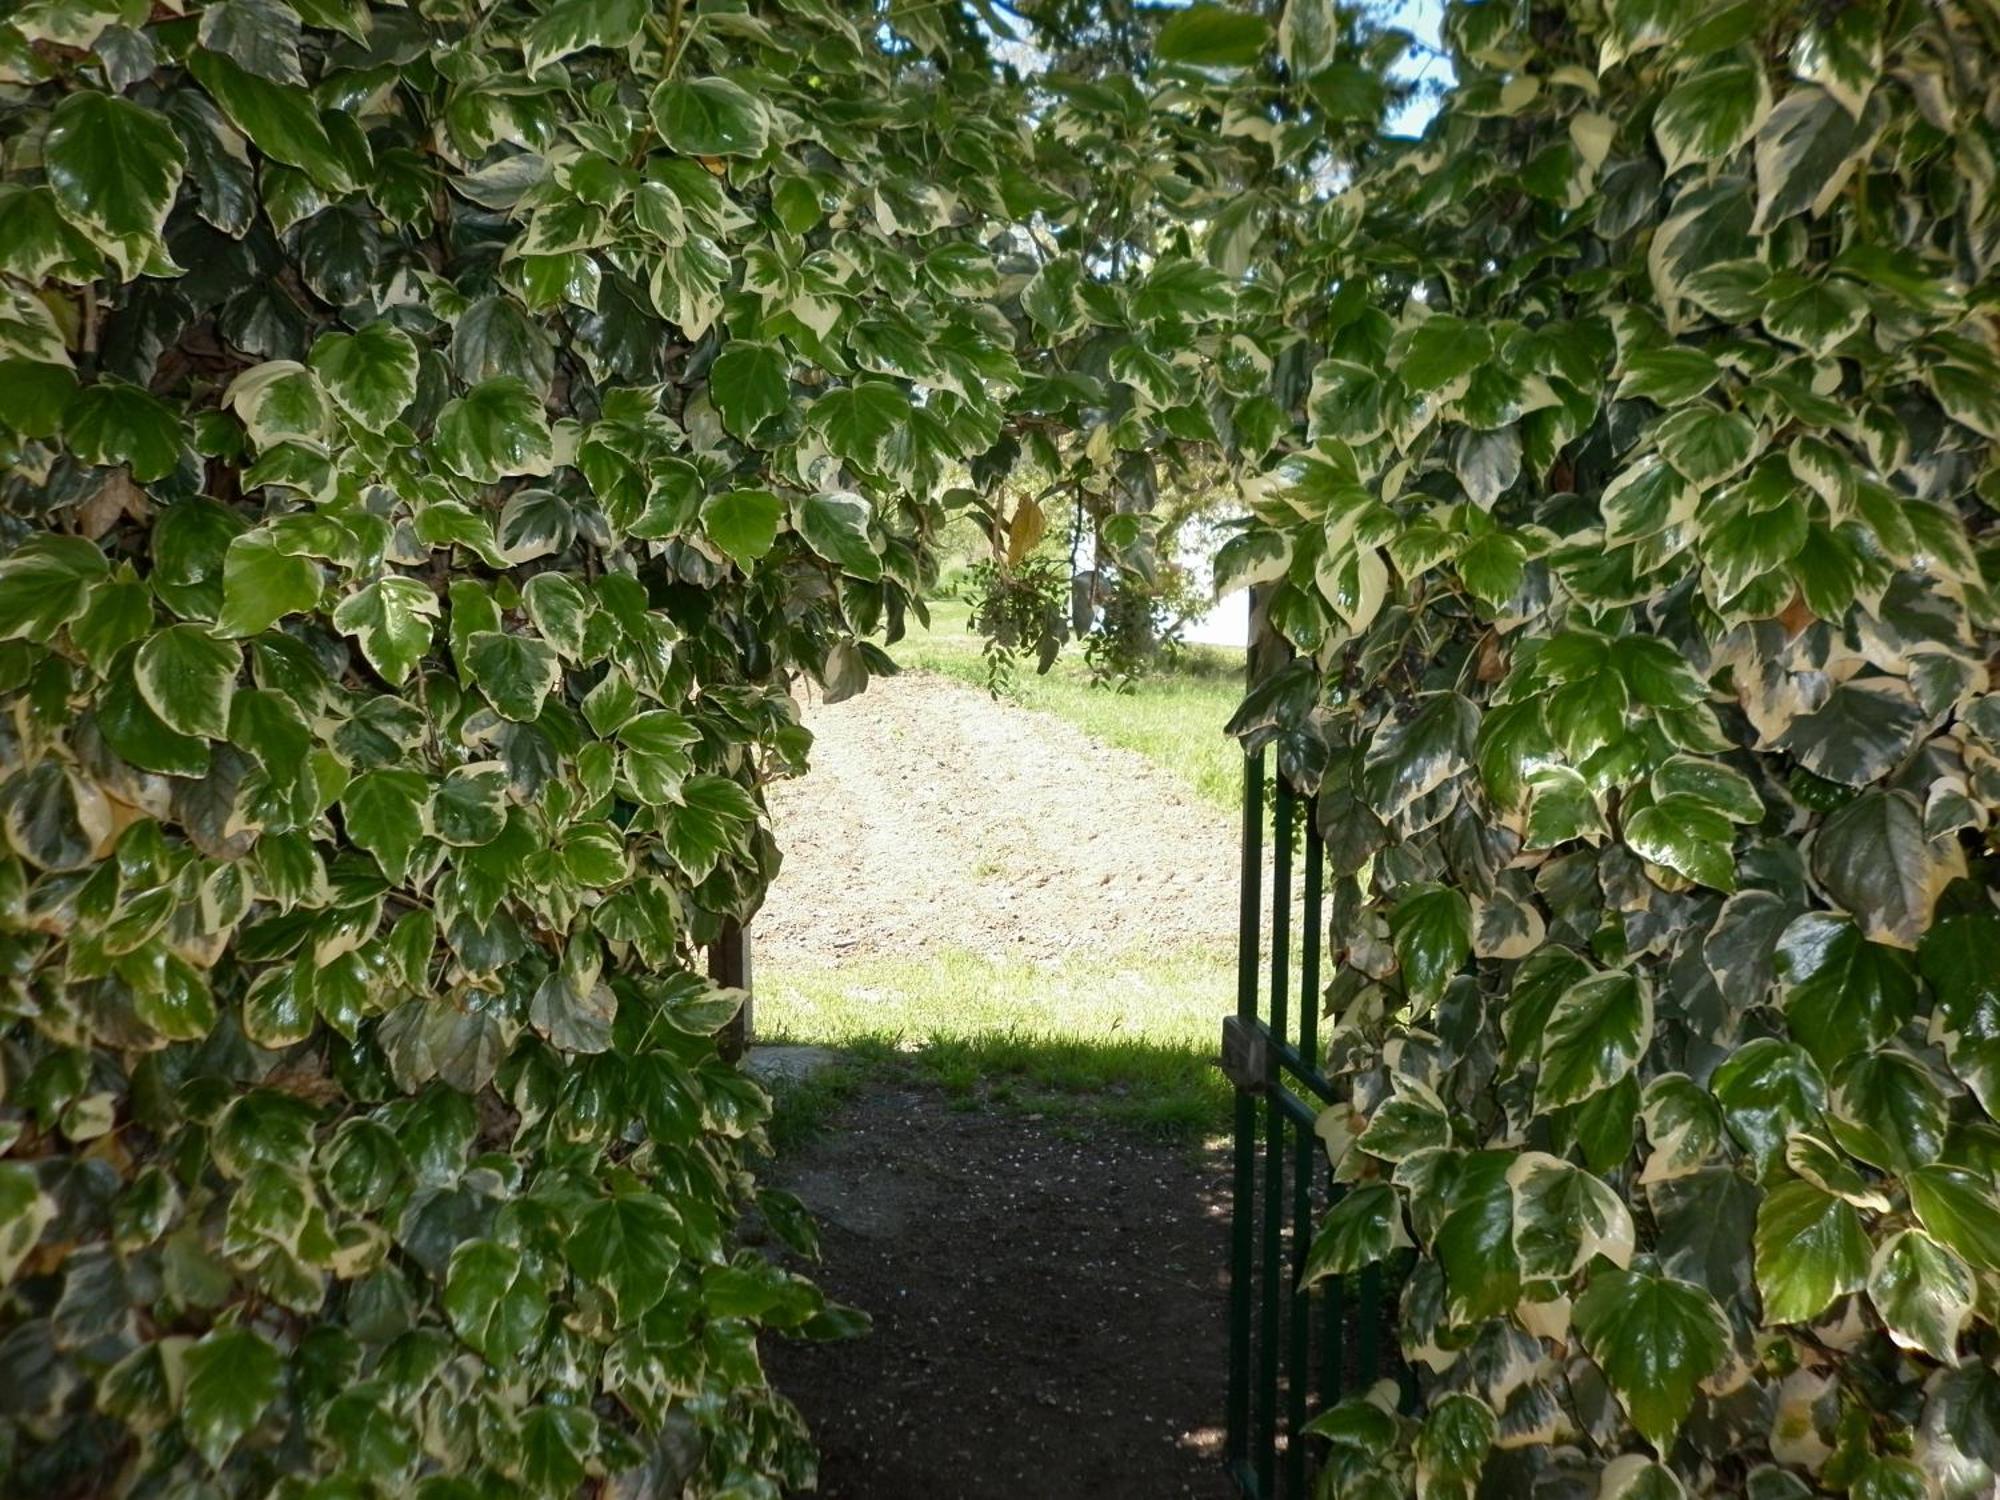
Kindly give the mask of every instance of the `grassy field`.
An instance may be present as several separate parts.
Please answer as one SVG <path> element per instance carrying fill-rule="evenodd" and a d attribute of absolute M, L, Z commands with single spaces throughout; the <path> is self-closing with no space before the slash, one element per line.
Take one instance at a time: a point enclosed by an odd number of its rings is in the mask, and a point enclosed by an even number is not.
<path fill-rule="evenodd" d="M 1191 646 L 1176 670 L 1147 677 L 1123 692 L 1093 685 L 1080 650 L 1068 649 L 1047 675 L 1037 676 L 1028 662 L 1003 689 L 1003 697 L 1026 708 L 1046 712 L 1070 722 L 1103 743 L 1136 751 L 1182 779 L 1205 800 L 1230 811 L 1240 806 L 1243 758 L 1222 730 L 1242 697 L 1244 666 L 1241 651 Z M 978 636 L 966 628 L 970 609 L 960 601 L 934 601 L 930 629 L 915 628 L 889 652 L 903 668 L 928 670 L 986 690 L 987 674 Z"/>
<path fill-rule="evenodd" d="M 1226 1129 L 1231 1094 L 1214 1063 L 1221 1017 L 1233 1001 L 1234 953 L 1180 947 L 1129 955 L 1087 954 L 1052 964 L 998 961 L 942 947 L 929 960 L 862 959 L 831 966 L 766 964 L 757 973 L 757 1033 L 761 1043 L 821 1045 L 841 1054 L 835 1068 L 780 1087 L 772 1140 L 780 1151 L 811 1137 L 853 1092 L 902 1076 L 941 1087 L 968 1106 L 999 1105 L 1079 1131 L 1106 1124 L 1199 1144 Z M 1177 667 L 1119 692 L 1093 685 L 1079 650 L 1068 652 L 1046 676 L 1023 670 L 1002 690 L 1004 699 L 1067 721 L 1103 743 L 1139 752 L 1221 811 L 1240 807 L 1242 759 L 1221 729 L 1241 698 L 1242 653 L 1198 646 Z M 929 671 L 986 690 L 986 667 L 963 602 L 936 602 L 930 629 L 916 629 L 890 652 L 903 668 Z"/>
<path fill-rule="evenodd" d="M 801 1089 L 782 1089 L 775 1133 L 780 1148 L 805 1136 L 850 1092 L 887 1068 L 906 1068 L 970 1105 L 996 1103 L 1081 1128 L 1096 1120 L 1177 1139 L 1200 1141 L 1224 1128 L 1229 1092 L 1213 1062 L 1220 1019 L 1229 1002 L 1233 955 L 1184 949 L 1119 960 L 1091 957 L 1050 965 L 996 961 L 949 950 L 928 961 L 865 960 L 828 967 L 796 965 L 759 973 L 758 1028 L 761 1041 L 826 1046 L 842 1052 L 842 1065 Z"/>

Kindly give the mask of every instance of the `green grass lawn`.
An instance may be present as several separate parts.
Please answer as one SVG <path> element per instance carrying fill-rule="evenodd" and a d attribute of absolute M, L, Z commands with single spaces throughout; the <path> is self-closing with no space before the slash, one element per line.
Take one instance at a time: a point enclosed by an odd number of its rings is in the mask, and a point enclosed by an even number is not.
<path fill-rule="evenodd" d="M 1227 1129 L 1231 1094 L 1214 1063 L 1221 1017 L 1233 1002 L 1234 953 L 1188 948 L 1071 958 L 1055 964 L 992 960 L 943 946 L 928 960 L 873 958 L 828 965 L 765 965 L 757 973 L 758 1041 L 827 1046 L 843 1054 L 834 1070 L 780 1088 L 771 1135 L 780 1151 L 812 1135 L 854 1090 L 910 1076 L 943 1088 L 968 1106 L 999 1105 L 1079 1130 L 1106 1123 L 1197 1144 Z M 1120 692 L 1092 684 L 1080 650 L 1068 651 L 1044 677 L 1023 668 L 1001 691 L 1004 699 L 1069 722 L 1101 742 L 1138 752 L 1220 810 L 1240 807 L 1243 758 L 1221 729 L 1242 696 L 1242 653 L 1196 646 L 1175 667 Z M 986 666 L 962 601 L 934 602 L 932 623 L 890 649 L 900 666 L 934 672 L 986 691 Z"/>
<path fill-rule="evenodd" d="M 1213 1063 L 1221 1018 L 1231 999 L 1233 954 L 1192 949 L 1045 964 L 992 960 L 950 949 L 926 961 L 880 958 L 829 965 L 788 965 L 758 974 L 758 1040 L 832 1047 L 845 1054 L 842 1067 L 804 1087 L 781 1088 L 774 1137 L 781 1148 L 808 1135 L 851 1090 L 890 1068 L 906 1068 L 970 1105 L 1000 1104 L 1081 1128 L 1097 1120 L 1180 1140 L 1201 1141 L 1224 1129 L 1230 1092 Z"/>
<path fill-rule="evenodd" d="M 1222 648 L 1191 646 L 1175 669 L 1149 676 L 1121 692 L 1092 684 L 1080 649 L 1068 648 L 1047 675 L 1035 675 L 1031 662 L 1023 664 L 1001 691 L 1006 700 L 1062 718 L 1104 743 L 1137 752 L 1177 776 L 1206 801 L 1230 811 L 1241 806 L 1243 757 L 1234 743 L 1221 732 L 1243 696 L 1244 654 Z M 957 599 L 932 602 L 930 629 L 917 626 L 889 652 L 902 668 L 932 671 L 984 690 L 989 686 L 979 636 L 968 629 L 969 607 Z"/>

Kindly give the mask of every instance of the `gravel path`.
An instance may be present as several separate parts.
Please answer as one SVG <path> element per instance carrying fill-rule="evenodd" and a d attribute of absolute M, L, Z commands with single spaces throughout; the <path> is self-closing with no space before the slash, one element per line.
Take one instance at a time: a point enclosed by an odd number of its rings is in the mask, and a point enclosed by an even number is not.
<path fill-rule="evenodd" d="M 772 788 L 769 802 L 785 864 L 753 929 L 760 958 L 828 963 L 875 955 L 933 953 L 944 943 L 991 957 L 1049 961 L 1080 951 L 1110 956 L 1149 947 L 1234 943 L 1238 919 L 1238 825 L 1135 752 L 1106 747 L 1060 719 L 991 699 L 987 694 L 931 673 L 873 679 L 864 694 L 837 705 L 808 702 L 805 719 L 817 736 L 808 776 Z"/>

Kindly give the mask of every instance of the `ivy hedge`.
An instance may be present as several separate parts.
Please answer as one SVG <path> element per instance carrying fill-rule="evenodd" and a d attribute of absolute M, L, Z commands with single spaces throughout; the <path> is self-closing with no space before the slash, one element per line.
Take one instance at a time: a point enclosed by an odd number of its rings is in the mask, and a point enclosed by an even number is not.
<path fill-rule="evenodd" d="M 1325 1415 L 1327 1496 L 1468 1495 L 1991 1497 L 2000 1478 L 2000 932 L 1992 824 L 2000 799 L 2000 530 L 2000 193 L 2000 18 L 1984 4 L 1578 2 L 1458 5 L 1446 20 L 1457 85 L 1422 139 L 1355 178 L 1321 262 L 1333 290 L 1298 325 L 1315 346 L 1306 439 L 1268 472 L 1234 554 L 1298 656 L 1247 701 L 1238 726 L 1306 788 L 1334 863 L 1330 1059 L 1353 1093 L 1321 1126 L 1349 1191 L 1318 1232 L 1309 1276 L 1403 1263 L 1402 1343 L 1427 1392 L 1420 1420 L 1363 1398 Z"/>
<path fill-rule="evenodd" d="M 838 1337 L 861 1321 L 737 1240 L 745 1210 L 801 1250 L 812 1236 L 796 1204 L 751 1177 L 768 1102 L 714 1044 L 742 997 L 703 978 L 699 956 L 725 919 L 750 917 L 777 863 L 758 788 L 805 762 L 789 676 L 802 668 L 852 692 L 923 586 L 942 469 L 990 446 L 1017 374 L 993 262 L 972 228 L 1016 211 L 997 72 L 948 61 L 969 27 L 925 10 L 898 35 L 832 5 L 657 7 L 635 0 L 368 5 L 361 0 L 27 0 L 0 24 L 0 882 L 0 1464 L 10 1494 L 570 1495 L 588 1480 L 624 1494 L 766 1497 L 813 1477 L 803 1424 L 761 1373 L 759 1328 Z"/>
<path fill-rule="evenodd" d="M 759 788 L 806 761 L 788 679 L 859 691 L 920 597 L 945 512 L 971 506 L 1027 553 L 1067 497 L 1115 567 L 1146 573 L 1162 478 L 1233 474 L 1249 515 L 1217 559 L 1222 580 L 1260 582 L 1297 660 L 1253 693 L 1235 726 L 1311 793 L 1334 860 L 1330 1061 L 1353 1091 L 1322 1128 L 1350 1191 L 1318 1236 L 1309 1275 L 1398 1262 L 1420 1417 L 1375 1393 L 1324 1414 L 1325 1495 L 1982 1497 L 2000 1474 L 2000 925 L 1989 845 L 2000 770 L 1993 529 L 2000 434 L 2000 23 L 1984 0 L 1484 0 L 1448 10 L 1453 93 L 1419 142 L 1383 138 L 1403 36 L 1324 0 L 1253 9 L 1037 6 L 1026 54 L 1001 47 L 1022 14 L 930 4 L 469 0 L 25 0 L 0 35 L 0 1468 L 24 1494 L 771 1495 L 812 1478 L 807 1435 L 758 1367 L 759 1328 L 839 1335 L 860 1320 L 739 1245 L 742 1214 L 809 1248 L 797 1206 L 753 1181 L 765 1100 L 715 1049 L 739 999 L 699 975 L 701 946 L 756 907 L 777 863 Z"/>

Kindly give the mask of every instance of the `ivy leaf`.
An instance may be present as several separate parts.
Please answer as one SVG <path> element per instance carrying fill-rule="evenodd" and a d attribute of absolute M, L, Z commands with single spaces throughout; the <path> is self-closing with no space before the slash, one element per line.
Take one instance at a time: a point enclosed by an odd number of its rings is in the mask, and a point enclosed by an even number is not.
<path fill-rule="evenodd" d="M 1808 1182 L 1793 1180 L 1768 1193 L 1759 1208 L 1755 1238 L 1756 1275 L 1766 1322 L 1808 1322 L 1819 1316 L 1838 1296 L 1860 1289 L 1868 1277 L 1870 1244 L 1854 1206 Z"/>
<path fill-rule="evenodd" d="M 1868 939 L 1912 950 L 1931 922 L 1938 898 L 1947 884 L 1965 873 L 1964 856 L 1954 838 L 1927 836 L 1920 806 L 1908 792 L 1870 789 L 1828 817 L 1813 843 L 1812 872 L 1831 901 L 1852 915 Z"/>
<path fill-rule="evenodd" d="M 240 646 L 218 638 L 202 626 L 187 624 L 169 627 L 150 637 L 139 649 L 134 665 L 136 685 L 142 698 L 165 725 L 179 733 L 198 738 L 224 739 L 228 733 L 230 703 L 243 662 Z"/>
<path fill-rule="evenodd" d="M 329 395 L 348 414 L 370 431 L 380 432 L 397 419 L 417 396 L 420 357 L 413 339 L 385 320 L 371 323 L 352 333 L 333 332 L 321 336 L 312 347 L 311 363 Z"/>
<path fill-rule="evenodd" d="M 491 1240 L 473 1239 L 459 1245 L 451 1254 L 443 1292 L 443 1306 L 453 1328 L 468 1345 L 497 1365 L 513 1364 L 537 1344 L 549 1310 L 545 1295 L 524 1268 L 519 1250 Z"/>
<path fill-rule="evenodd" d="M 1903 1348 L 1924 1354 L 1946 1365 L 1956 1364 L 1958 1336 L 1974 1304 L 1976 1287 L 1973 1275 L 1964 1262 L 1928 1235 L 1912 1228 L 1891 1236 L 1876 1250 L 1867 1281 L 1868 1296 L 1894 1341 Z"/>
<path fill-rule="evenodd" d="M 156 242 L 176 197 L 186 165 L 185 148 L 165 117 L 119 95 L 83 88 L 66 95 L 50 114 L 42 155 L 50 187 L 65 218 L 108 249 L 127 241 Z M 120 263 L 135 267 L 146 258 L 119 248 Z"/>
<path fill-rule="evenodd" d="M 1574 1319 L 1580 1338 L 1640 1433 L 1663 1455 L 1670 1448 L 1692 1404 L 1698 1385 L 1723 1367 L 1731 1342 L 1727 1323 L 1711 1294 L 1685 1281 L 1601 1266 L 1575 1304 Z"/>
<path fill-rule="evenodd" d="M 1905 1178 L 1915 1216 L 1927 1232 L 1978 1270 L 2000 1272 L 2000 1203 L 1996 1203 L 1996 1190 L 1992 1178 L 1957 1166 L 1935 1164 L 1918 1167 Z"/>
<path fill-rule="evenodd" d="M 1900 1030 L 1917 1009 L 1917 984 L 1911 963 L 1901 951 L 1866 940 L 1852 923 L 1819 911 L 1800 916 L 1785 930 L 1776 951 L 1779 972 L 1785 981 L 1783 1001 L 1792 1035 L 1807 1048 L 1821 1067 L 1829 1069 L 1847 1057 L 1872 1050 Z"/>
<path fill-rule="evenodd" d="M 761 156 L 769 143 L 770 123 L 762 101 L 724 78 L 710 77 L 695 80 L 663 82 L 652 94 L 649 109 L 656 130 L 670 149 L 690 157 Z"/>
<path fill-rule="evenodd" d="M 1707 402 L 1700 402 L 1669 414 L 1654 430 L 1654 438 L 1665 461 L 1690 482 L 1705 488 L 1729 478 L 1746 466 L 1756 454 L 1759 434 L 1753 423 L 1737 412 L 1727 412 Z"/>
<path fill-rule="evenodd" d="M 499 631 L 476 632 L 468 638 L 464 661 L 469 677 L 503 718 L 529 724 L 539 718 L 548 695 L 555 689 L 561 673 L 560 660 L 554 648 L 544 641 Z"/>
<path fill-rule="evenodd" d="M 868 531 L 873 512 L 866 501 L 852 492 L 830 492 L 802 497 L 794 507 L 793 526 L 815 553 L 855 576 L 873 581 L 882 577 L 882 563 Z"/>
<path fill-rule="evenodd" d="M 187 56 L 186 67 L 235 126 L 269 157 L 305 172 L 319 186 L 335 194 L 351 191 L 355 185 L 340 152 L 335 148 L 309 92 L 273 82 L 245 69 L 231 57 L 197 46 Z"/>
<path fill-rule="evenodd" d="M 707 880 L 724 854 L 737 847 L 745 829 L 756 822 L 757 808 L 747 792 L 737 783 L 725 777 L 707 775 L 689 777 L 682 787 L 680 801 L 664 809 L 666 849 L 692 882 Z"/>
<path fill-rule="evenodd" d="M 448 403 L 437 418 L 433 447 L 444 463 L 460 476 L 479 484 L 490 484 L 510 475 L 546 475 L 554 471 L 553 440 L 542 402 L 524 381 L 514 376 L 499 376 L 481 382 L 461 397 Z"/>
<path fill-rule="evenodd" d="M 55 1201 L 41 1187 L 34 1168 L 24 1162 L 0 1161 L 0 1287 L 8 1286 L 21 1264 L 36 1245 L 44 1228 L 54 1219 L 57 1209 Z"/>
<path fill-rule="evenodd" d="M 1756 134 L 1772 107 L 1772 92 L 1761 61 L 1751 54 L 1737 54 L 1725 61 L 1710 60 L 1689 73 L 1665 96 L 1653 118 L 1653 131 L 1670 176 L 1688 164 L 1715 162 L 1733 154 Z"/>
<path fill-rule="evenodd" d="M 1205 68 L 1230 69 L 1256 64 L 1270 42 L 1269 24 L 1259 17 L 1211 3 L 1197 3 L 1170 14 L 1155 39 L 1154 50 L 1161 60 Z"/>
<path fill-rule="evenodd" d="M 1644 979 L 1629 971 L 1614 971 L 1590 975 L 1568 988 L 1555 1003 L 1543 1033 L 1536 1096 L 1536 1108 L 1545 1110 L 1582 1101 L 1631 1073 L 1652 1036 L 1653 1011 L 1650 987 Z"/>
<path fill-rule="evenodd" d="M 1755 154 L 1757 199 L 1753 231 L 1764 235 L 1785 220 L 1810 209 L 1816 214 L 1824 211 L 1847 183 L 1872 133 L 1829 93 L 1808 86 L 1789 93 L 1774 107 L 1757 132 Z"/>
<path fill-rule="evenodd" d="M 319 566 L 309 557 L 289 555 L 280 550 L 276 537 L 267 530 L 247 532 L 232 541 L 224 561 L 223 605 L 217 620 L 217 629 L 224 635 L 239 637 L 258 635 L 286 615 L 312 612 L 318 601 L 323 583 Z"/>
<path fill-rule="evenodd" d="M 1508 1175 L 1515 1193 L 1514 1242 L 1522 1273 L 1528 1278 L 1565 1280 L 1600 1255 L 1621 1268 L 1629 1266 L 1636 1246 L 1636 1231 L 1629 1210 L 1608 1185 L 1585 1170 L 1542 1152 L 1523 1152 Z"/>
<path fill-rule="evenodd" d="M 0 640 L 27 639 L 43 643 L 85 611 L 94 585 L 109 573 L 105 558 L 96 545 L 82 538 L 40 533 L 0 560 Z"/>
<path fill-rule="evenodd" d="M 102 380 L 78 389 L 64 413 L 64 431 L 71 448 L 86 462 L 104 465 L 124 464 L 138 482 L 145 485 L 165 478 L 179 466 L 183 449 L 183 429 L 175 411 L 146 390 L 117 381 Z"/>
<path fill-rule="evenodd" d="M 783 501 L 767 490 L 739 489 L 718 493 L 703 504 L 701 515 L 703 530 L 714 544 L 745 570 L 771 550 L 784 514 Z"/>
<path fill-rule="evenodd" d="M 1734 831 L 1728 818 L 1706 802 L 1683 792 L 1664 796 L 1627 818 L 1625 825 L 1625 843 L 1643 859 L 1672 870 L 1696 882 L 1727 893 L 1736 890 L 1735 865 L 1732 852 Z"/>
<path fill-rule="evenodd" d="M 189 1442 L 218 1471 L 235 1447 L 264 1417 L 283 1391 L 283 1366 L 277 1351 L 253 1330 L 221 1327 L 185 1349 L 185 1382 L 179 1417 Z"/>
<path fill-rule="evenodd" d="M 1432 1003 L 1441 997 L 1448 982 L 1470 956 L 1472 944 L 1472 914 L 1464 893 L 1438 883 L 1414 885 L 1402 896 L 1389 920 L 1407 997 L 1417 1004 Z"/>
<path fill-rule="evenodd" d="M 403 883 L 411 872 L 414 853 L 421 843 L 425 831 L 424 816 L 431 790 L 423 775 L 412 770 L 389 768 L 367 772 L 351 781 L 341 796 L 342 819 L 348 837 L 358 846 L 374 856 L 391 882 Z"/>
<path fill-rule="evenodd" d="M 740 437 L 750 439 L 768 421 L 787 409 L 791 400 L 787 358 L 775 345 L 732 342 L 718 354 L 709 372 L 709 393 L 728 430 Z"/>
<path fill-rule="evenodd" d="M 300 15 L 280 0 L 216 0 L 201 11 L 198 38 L 203 48 L 228 56 L 242 68 L 276 84 L 289 84 L 303 88 L 305 80 L 299 63 Z"/>
<path fill-rule="evenodd" d="M 588 48 L 624 48 L 638 36 L 648 11 L 642 0 L 559 0 L 531 24 L 523 41 L 523 67 L 531 77 L 547 64 Z"/>
<path fill-rule="evenodd" d="M 1480 728 L 1479 712 L 1468 700 L 1454 693 L 1430 693 L 1395 708 L 1377 727 L 1364 758 L 1361 783 L 1366 801 L 1377 816 L 1387 821 L 1470 766 Z"/>
<path fill-rule="evenodd" d="M 607 1287 L 617 1306 L 620 1323 L 630 1323 L 648 1311 L 667 1293 L 680 1258 L 681 1220 L 664 1200 L 647 1192 L 623 1192 L 598 1201 L 582 1213 L 567 1236 L 565 1250 L 571 1264 L 583 1279 Z"/>
<path fill-rule="evenodd" d="M 1803 1048 L 1766 1036 L 1752 1040 L 1723 1061 L 1711 1078 L 1711 1090 L 1722 1107 L 1731 1132 L 1757 1162 L 1761 1173 L 1780 1155 L 1790 1134 L 1815 1129 L 1828 1100 L 1825 1081 Z"/>
<path fill-rule="evenodd" d="M 870 380 L 824 394 L 811 407 L 810 419 L 836 455 L 870 472 L 879 472 L 887 466 L 891 443 L 907 428 L 912 418 L 909 400 L 900 389 L 884 381 Z"/>
<path fill-rule="evenodd" d="M 1391 362 L 1404 386 L 1413 394 L 1421 395 L 1444 388 L 1481 366 L 1492 354 L 1492 337 L 1484 325 L 1446 314 L 1433 314 L 1399 333 L 1390 353 Z"/>
<path fill-rule="evenodd" d="M 440 607 L 436 594 L 419 580 L 389 574 L 342 600 L 332 613 L 333 625 L 344 634 L 355 638 L 368 662 L 393 686 L 402 686 L 429 648 Z"/>
<path fill-rule="evenodd" d="M 429 805 L 429 823 L 441 843 L 455 847 L 487 845 L 500 836 L 507 824 L 508 772 L 503 762 L 487 761 L 454 768 L 446 774 L 432 794 Z"/>

